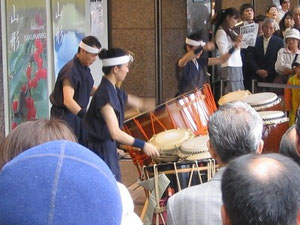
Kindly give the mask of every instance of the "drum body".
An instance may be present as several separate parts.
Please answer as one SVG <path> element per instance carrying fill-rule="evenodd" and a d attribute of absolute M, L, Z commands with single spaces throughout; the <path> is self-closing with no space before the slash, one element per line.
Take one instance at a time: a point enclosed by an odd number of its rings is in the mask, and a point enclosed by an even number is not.
<path fill-rule="evenodd" d="M 179 154 L 180 158 L 188 160 L 198 160 L 211 158 L 211 156 L 209 152 L 208 153 L 207 141 L 209 140 L 209 136 L 207 135 L 203 135 L 205 136 L 198 136 L 189 140 L 188 140 L 182 144 L 180 150 L 179 149 Z"/>
<path fill-rule="evenodd" d="M 264 93 L 260 93 L 249 95 L 241 100 L 251 105 L 255 110 L 260 111 L 281 111 L 282 109 L 281 102 L 281 98 L 278 97 L 275 93 L 269 92 L 262 92 Z"/>
<path fill-rule="evenodd" d="M 238 90 L 240 91 L 236 91 L 228 93 L 220 98 L 218 102 L 218 105 L 222 105 L 227 103 L 229 102 L 242 100 L 244 98 L 250 95 L 252 95 L 250 94 L 252 93 L 247 90 Z"/>
<path fill-rule="evenodd" d="M 194 135 L 190 130 L 181 129 L 177 128 L 179 129 L 175 129 L 167 130 L 153 136 L 153 137 L 147 142 L 152 144 L 158 149 L 160 153 L 160 157 L 156 159 L 153 159 L 157 162 L 168 162 L 177 161 L 179 158 L 178 151 L 181 147 L 182 143 L 186 142 L 186 141 L 191 139 L 195 136 Z"/>
<path fill-rule="evenodd" d="M 287 131 L 289 127 L 288 123 L 289 119 L 286 117 L 282 111 L 261 111 L 263 112 L 258 112 L 262 118 L 264 124 L 263 129 L 262 138 L 264 142 L 264 146 L 263 153 L 269 153 L 273 152 L 278 153 L 279 151 L 280 144 L 281 138 L 286 131 Z"/>
<path fill-rule="evenodd" d="M 214 175 L 216 171 L 216 167 L 215 160 L 211 159 L 204 159 L 206 160 L 186 161 L 177 162 L 169 163 L 163 163 L 155 165 L 158 170 L 158 174 L 162 173 L 166 175 L 170 181 L 169 187 L 173 189 L 174 192 L 177 192 L 183 189 L 191 186 L 200 184 L 206 182 L 211 179 Z M 149 177 L 153 177 L 154 166 L 149 166 L 145 168 L 145 169 Z"/>
<path fill-rule="evenodd" d="M 143 113 L 124 122 L 124 131 L 130 135 L 147 141 L 154 135 L 166 130 L 179 128 L 184 129 L 189 129 L 196 135 L 207 135 L 207 122 L 210 115 L 213 114 L 216 109 L 216 105 L 209 85 L 205 85 L 202 90 L 195 90 L 168 101 L 160 105 L 153 111 Z"/>

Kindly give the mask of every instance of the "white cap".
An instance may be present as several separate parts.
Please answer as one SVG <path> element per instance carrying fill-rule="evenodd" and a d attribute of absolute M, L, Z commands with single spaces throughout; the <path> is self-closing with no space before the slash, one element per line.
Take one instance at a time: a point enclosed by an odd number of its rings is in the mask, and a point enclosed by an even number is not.
<path fill-rule="evenodd" d="M 300 40 L 300 34 L 298 30 L 294 28 L 290 28 L 289 30 L 288 28 L 285 34 L 285 40 L 288 38 L 294 38 L 298 40 Z"/>

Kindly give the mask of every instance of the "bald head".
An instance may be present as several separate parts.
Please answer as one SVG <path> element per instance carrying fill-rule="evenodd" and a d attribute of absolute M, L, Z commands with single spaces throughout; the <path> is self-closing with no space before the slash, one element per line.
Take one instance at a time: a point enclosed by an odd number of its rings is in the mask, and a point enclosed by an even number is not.
<path fill-rule="evenodd" d="M 249 173 L 259 182 L 267 182 L 272 179 L 273 179 L 277 176 L 278 176 L 282 168 L 281 164 L 277 161 L 271 158 L 258 158 L 249 163 Z"/>
<path fill-rule="evenodd" d="M 241 225 L 239 224 L 248 225 L 296 225 L 298 213 L 300 208 L 300 194 L 298 190 L 300 186 L 300 167 L 291 159 L 279 154 L 266 154 L 260 155 L 254 154 L 251 154 L 240 157 L 229 164 L 223 176 L 222 183 L 222 190 L 225 213 L 228 218 L 230 218 L 231 223 L 225 223 L 223 224 Z"/>

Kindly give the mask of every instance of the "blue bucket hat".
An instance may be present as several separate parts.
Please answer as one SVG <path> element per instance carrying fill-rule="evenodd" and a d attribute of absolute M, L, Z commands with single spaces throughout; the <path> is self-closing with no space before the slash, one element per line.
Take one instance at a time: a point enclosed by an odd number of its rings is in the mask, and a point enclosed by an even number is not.
<path fill-rule="evenodd" d="M 32 148 L 19 155 L 3 167 L 0 173 L 0 224 L 11 225 L 24 225 L 28 224 L 41 225 L 47 224 L 52 225 L 72 224 L 73 225 L 116 225 L 121 223 L 122 207 L 120 195 L 116 181 L 112 173 L 103 161 L 91 151 L 80 145 L 72 142 L 64 141 L 52 141 Z"/>

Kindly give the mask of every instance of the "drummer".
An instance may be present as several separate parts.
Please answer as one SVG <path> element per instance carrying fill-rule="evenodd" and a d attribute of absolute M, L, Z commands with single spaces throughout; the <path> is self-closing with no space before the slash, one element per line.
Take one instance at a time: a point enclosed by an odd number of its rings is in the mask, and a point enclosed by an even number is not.
<path fill-rule="evenodd" d="M 94 81 L 90 71 L 89 67 L 96 59 L 101 49 L 101 45 L 98 39 L 93 36 L 87 36 L 80 42 L 77 53 L 72 60 L 69 61 L 60 71 L 57 78 L 54 89 L 50 96 L 50 101 L 52 105 L 51 110 L 51 118 L 60 119 L 65 120 L 76 136 L 81 145 L 87 146 L 87 136 L 86 132 L 82 127 L 82 119 L 85 113 L 90 98 L 94 93 L 96 89 L 94 86 Z"/>
<path fill-rule="evenodd" d="M 229 58 L 236 48 L 239 48 L 240 42 L 235 42 L 234 47 L 229 50 L 229 52 L 219 57 L 208 58 L 204 51 L 209 51 L 213 50 L 215 46 L 214 46 L 213 42 L 209 42 L 205 43 L 203 40 L 203 36 L 201 32 L 197 32 L 187 36 L 185 42 L 185 46 L 186 54 L 179 59 L 177 63 L 176 74 L 178 82 L 178 91 L 177 96 L 196 88 L 202 88 L 203 84 L 209 82 L 207 70 L 207 65 L 215 65 L 225 63 Z"/>
<path fill-rule="evenodd" d="M 142 111 L 147 110 L 154 109 L 155 105 L 154 99 L 142 99 L 132 95 L 128 94 L 123 90 L 116 86 L 116 82 L 123 82 L 129 70 L 129 63 L 133 62 L 133 58 L 130 54 L 123 50 L 118 48 L 112 48 L 108 50 L 104 49 L 99 53 L 99 57 L 102 61 L 104 75 L 100 84 L 95 93 L 90 106 L 84 118 L 84 125 L 86 126 L 88 133 L 88 147 L 103 159 L 112 171 L 117 181 L 121 181 L 121 177 L 116 142 L 137 147 L 143 150 L 148 155 L 152 157 L 157 157 L 160 155 L 154 146 L 139 139 L 132 137 L 121 130 L 123 125 L 125 104 L 137 108 Z"/>

